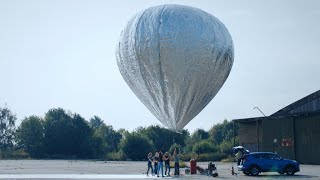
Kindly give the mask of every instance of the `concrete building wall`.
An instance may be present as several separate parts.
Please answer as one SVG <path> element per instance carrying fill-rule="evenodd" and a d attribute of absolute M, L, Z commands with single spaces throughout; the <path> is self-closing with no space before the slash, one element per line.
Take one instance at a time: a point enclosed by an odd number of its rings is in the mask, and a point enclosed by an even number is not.
<path fill-rule="evenodd" d="M 262 141 L 262 133 L 261 122 L 259 122 L 259 131 L 258 133 L 257 127 L 257 123 L 258 122 L 255 121 L 251 122 L 239 123 L 239 132 L 238 130 L 239 138 L 239 144 L 246 148 L 247 149 L 251 152 L 255 152 L 259 151 L 258 148 L 260 149 L 262 147 L 258 146 L 258 142 L 260 142 Z M 259 141 L 258 141 L 257 137 L 259 137 Z M 258 135 L 259 133 L 259 136 Z"/>
<path fill-rule="evenodd" d="M 253 150 L 276 152 L 284 158 L 296 159 L 301 163 L 316 164 L 320 164 L 320 90 L 319 90 L 287 106 L 268 117 L 241 119 L 235 120 L 235 122 L 239 123 L 239 139 L 240 145 L 249 147 Z M 256 121 L 260 121 L 258 130 Z"/>
<path fill-rule="evenodd" d="M 259 151 L 275 152 L 284 158 L 292 159 L 296 159 L 298 162 L 308 164 L 320 164 L 320 113 L 316 114 L 312 114 L 301 116 L 272 117 L 262 118 L 254 120 L 250 119 L 250 121 L 241 121 L 237 122 L 239 125 L 239 144 L 243 146 L 252 152 Z M 257 124 L 258 120 L 260 124 Z M 257 125 L 258 125 L 259 129 L 257 129 Z M 259 140 L 256 138 L 259 137 Z"/>
<path fill-rule="evenodd" d="M 309 164 L 320 164 L 320 115 L 314 115 L 316 116 L 312 116 L 302 117 L 296 118 L 294 123 L 295 125 L 296 139 L 295 143 L 296 151 L 296 158 L 299 162 Z"/>
<path fill-rule="evenodd" d="M 262 151 L 275 152 L 284 158 L 295 159 L 294 142 L 294 133 L 293 118 L 288 117 L 285 117 L 281 118 L 275 118 L 265 119 L 263 122 L 263 139 L 262 141 L 263 147 Z"/>

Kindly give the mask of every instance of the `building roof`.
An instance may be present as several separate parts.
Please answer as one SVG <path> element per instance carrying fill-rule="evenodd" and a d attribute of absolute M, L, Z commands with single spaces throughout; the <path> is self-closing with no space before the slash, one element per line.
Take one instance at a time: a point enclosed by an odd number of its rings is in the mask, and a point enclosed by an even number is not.
<path fill-rule="evenodd" d="M 320 112 L 320 90 L 317 91 L 293 103 L 287 106 L 271 115 L 272 116 L 276 116 L 295 115 L 299 115 L 303 114 Z"/>
<path fill-rule="evenodd" d="M 233 121 L 241 122 L 242 123 L 249 122 L 253 122 L 261 120 L 286 116 L 299 116 L 297 117 L 313 114 L 320 114 L 320 90 L 317 91 L 291 104 L 278 111 L 271 115 L 267 117 L 256 117 L 252 118 L 234 119 Z"/>
<path fill-rule="evenodd" d="M 233 119 L 233 121 L 244 123 L 251 122 L 255 122 L 255 121 L 267 119 L 267 117 L 253 117 L 255 118 L 251 118 L 237 119 Z"/>

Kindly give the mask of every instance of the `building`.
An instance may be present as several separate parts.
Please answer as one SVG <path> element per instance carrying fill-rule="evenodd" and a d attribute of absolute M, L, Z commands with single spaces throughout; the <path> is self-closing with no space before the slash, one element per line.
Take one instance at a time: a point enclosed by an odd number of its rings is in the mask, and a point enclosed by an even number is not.
<path fill-rule="evenodd" d="M 242 119 L 235 119 L 233 123 L 238 123 L 239 127 L 238 136 L 239 134 L 239 144 L 251 151 L 264 151 L 275 152 L 285 158 L 296 159 L 298 162 L 308 164 L 320 164 L 320 90 L 299 100 L 267 117 L 262 117 Z"/>

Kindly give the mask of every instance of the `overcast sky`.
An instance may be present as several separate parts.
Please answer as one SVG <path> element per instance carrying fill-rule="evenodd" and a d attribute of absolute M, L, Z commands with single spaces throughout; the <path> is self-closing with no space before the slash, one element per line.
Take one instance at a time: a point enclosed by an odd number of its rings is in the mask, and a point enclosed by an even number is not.
<path fill-rule="evenodd" d="M 182 4 L 199 8 L 215 16 L 225 24 L 233 38 L 235 54 L 234 64 L 228 79 L 215 97 L 203 111 L 186 126 L 191 132 L 198 128 L 208 129 L 213 125 L 226 119 L 230 120 L 234 119 L 261 116 L 260 112 L 253 108 L 258 106 L 267 116 L 301 98 L 320 89 L 320 1 L 312 0 L 304 1 L 282 0 L 254 1 L 231 1 L 227 0 L 215 1 L 181 1 L 119 0 L 115 1 L 77 0 L 50 0 L 28 1 L 0 0 L 0 107 L 6 105 L 17 114 L 19 123 L 25 116 L 36 115 L 43 116 L 49 109 L 60 107 L 78 113 L 87 119 L 97 115 L 116 129 L 123 128 L 132 130 L 140 126 L 147 126 L 160 123 L 137 98 L 124 81 L 118 69 L 115 57 L 115 50 L 121 31 L 132 16 L 142 10 L 152 6 L 164 4 Z"/>

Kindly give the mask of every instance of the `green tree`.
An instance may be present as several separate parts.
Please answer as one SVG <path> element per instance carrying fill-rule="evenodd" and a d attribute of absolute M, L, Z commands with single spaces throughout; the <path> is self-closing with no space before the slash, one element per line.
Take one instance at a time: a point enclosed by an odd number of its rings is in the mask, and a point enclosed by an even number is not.
<path fill-rule="evenodd" d="M 192 134 L 192 138 L 199 140 L 204 140 L 209 138 L 209 133 L 206 131 L 202 129 L 198 129 Z"/>
<path fill-rule="evenodd" d="M 94 132 L 94 136 L 101 139 L 102 144 L 101 148 L 104 153 L 118 150 L 118 146 L 120 142 L 122 135 L 118 132 L 114 130 L 112 126 L 108 126 L 104 124 L 103 124 Z"/>
<path fill-rule="evenodd" d="M 16 135 L 17 142 L 19 146 L 20 147 L 24 149 L 33 157 L 41 157 L 43 152 L 44 129 L 43 125 L 43 121 L 40 117 L 34 116 L 29 116 L 24 119 L 21 123 L 17 130 L 17 137 Z"/>
<path fill-rule="evenodd" d="M 185 148 L 186 152 L 191 152 L 193 147 L 196 143 L 209 138 L 209 133 L 206 131 L 202 129 L 198 129 L 194 132 L 193 132 L 191 136 L 186 139 L 186 146 Z"/>
<path fill-rule="evenodd" d="M 100 126 L 104 125 L 104 123 L 102 119 L 98 116 L 94 116 L 94 117 L 90 119 L 89 123 L 90 127 L 94 129 L 98 129 Z"/>
<path fill-rule="evenodd" d="M 70 134 L 70 141 L 68 142 L 72 141 L 72 147 L 73 145 L 72 152 L 73 154 L 77 154 L 80 156 L 78 157 L 87 158 L 91 158 L 94 153 L 94 149 L 92 149 L 92 136 L 93 132 L 88 123 L 85 119 L 78 114 L 74 114 L 72 117 L 72 126 L 70 127 L 72 134 Z"/>
<path fill-rule="evenodd" d="M 225 154 L 226 155 L 232 155 L 233 151 L 232 152 L 233 142 L 231 141 L 223 141 L 219 146 L 221 153 Z"/>
<path fill-rule="evenodd" d="M 45 137 L 44 141 L 46 149 L 45 149 L 47 154 L 61 154 L 70 153 L 68 147 L 70 147 L 70 145 L 68 145 L 69 138 L 67 138 L 69 135 L 69 129 L 71 122 L 71 117 L 61 108 L 57 108 L 59 109 L 51 109 L 46 113 L 45 118 L 44 125 Z"/>
<path fill-rule="evenodd" d="M 121 150 L 124 155 L 127 159 L 138 160 L 143 160 L 147 159 L 147 155 L 148 153 L 153 151 L 154 149 L 152 144 L 150 140 L 146 137 L 142 135 L 135 132 L 127 134 L 126 134 L 125 138 L 122 139 L 120 144 Z"/>
<path fill-rule="evenodd" d="M 13 148 L 14 144 L 15 122 L 17 120 L 16 115 L 13 114 L 10 109 L 6 107 L 5 108 L 1 108 L 0 106 L 0 150 L 10 150 Z"/>
<path fill-rule="evenodd" d="M 47 112 L 45 116 L 44 127 L 45 135 L 44 142 L 46 149 L 46 153 L 49 155 L 58 155 L 71 156 L 88 157 L 93 154 L 92 150 L 90 146 L 92 131 L 87 122 L 80 115 L 76 114 L 67 113 L 61 108 L 56 109 L 52 109 Z"/>
<path fill-rule="evenodd" d="M 169 149 L 169 153 L 171 153 L 171 156 L 176 148 L 177 153 L 179 153 L 180 152 L 181 154 L 181 148 L 180 150 L 181 146 L 175 143 L 173 144 L 172 145 Z"/>
<path fill-rule="evenodd" d="M 163 128 L 157 125 L 155 126 L 150 126 L 146 128 L 140 127 L 136 130 L 136 132 L 147 137 L 147 138 L 151 140 L 154 145 L 156 150 L 160 150 L 165 151 L 169 149 L 172 145 L 172 144 L 176 143 L 182 146 L 186 145 L 185 144 L 186 137 L 189 136 L 189 132 L 186 130 L 184 130 L 180 133 L 174 132 L 170 130 Z"/>
<path fill-rule="evenodd" d="M 197 154 L 212 153 L 217 151 L 217 148 L 210 142 L 206 140 L 205 140 L 198 142 L 194 145 L 193 150 L 193 152 L 197 153 Z"/>
<path fill-rule="evenodd" d="M 229 141 L 233 140 L 233 136 L 235 135 L 235 138 L 238 134 L 237 135 L 238 129 L 238 125 L 236 124 L 234 125 L 232 121 L 224 120 L 223 123 L 220 123 L 213 126 L 209 131 L 210 140 L 211 138 L 215 144 L 220 144 L 224 141 Z M 233 126 L 235 127 L 235 131 L 233 131 Z M 232 133 L 236 132 L 235 133 L 235 134 Z"/>
<path fill-rule="evenodd" d="M 121 128 L 117 131 L 122 137 L 123 139 L 126 135 L 126 134 L 130 133 L 128 131 L 123 128 Z"/>

